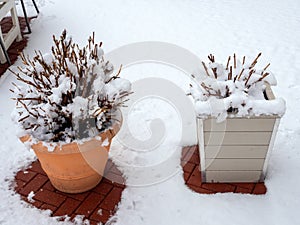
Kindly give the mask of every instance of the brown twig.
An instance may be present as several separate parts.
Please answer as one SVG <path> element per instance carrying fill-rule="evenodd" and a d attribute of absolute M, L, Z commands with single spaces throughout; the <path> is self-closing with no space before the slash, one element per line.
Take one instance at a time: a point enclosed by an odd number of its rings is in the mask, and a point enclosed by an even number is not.
<path fill-rule="evenodd" d="M 250 66 L 249 69 L 252 69 L 256 64 L 258 59 L 261 55 L 263 53 L 259 53 Z"/>
<path fill-rule="evenodd" d="M 250 70 L 249 74 L 245 83 L 245 85 L 246 87 L 252 75 L 255 71 L 256 70 Z"/>
<path fill-rule="evenodd" d="M 213 64 L 215 62 L 215 58 L 211 53 L 209 56 L 208 54 L 208 58 Z"/>
<path fill-rule="evenodd" d="M 270 63 L 268 63 L 263 69 L 261 73 L 262 75 L 266 69 L 270 66 Z"/>
<path fill-rule="evenodd" d="M 244 67 L 240 72 L 240 73 L 237 78 L 239 80 L 244 71 Z"/>
<path fill-rule="evenodd" d="M 21 122 L 30 117 L 30 115 L 26 115 L 28 116 L 22 117 L 22 118 L 17 121 L 20 122 Z"/>
<path fill-rule="evenodd" d="M 228 70 L 229 65 L 231 57 L 229 56 L 227 61 L 226 70 Z"/>
<path fill-rule="evenodd" d="M 211 77 L 210 76 L 208 72 L 208 70 L 205 63 L 202 61 L 202 64 L 204 68 L 207 75 L 207 76 Z"/>
<path fill-rule="evenodd" d="M 259 82 L 263 80 L 263 79 L 269 75 L 269 73 L 265 72 L 267 73 L 263 74 L 263 76 L 256 81 Z"/>
<path fill-rule="evenodd" d="M 211 62 L 212 63 L 216 62 L 215 61 L 215 57 L 211 54 L 207 56 L 209 57 L 208 58 Z M 217 68 L 211 68 L 213 72 L 215 79 L 217 79 Z"/>
<path fill-rule="evenodd" d="M 108 83 L 112 80 L 117 79 L 120 74 L 122 69 L 122 65 L 120 65 L 119 69 L 116 75 L 113 76 L 109 78 L 109 80 L 104 83 Z"/>
<path fill-rule="evenodd" d="M 232 67 L 231 65 L 230 67 L 230 71 L 228 75 L 228 80 L 232 80 L 232 74 L 233 76 L 232 72 L 233 74 Z"/>
<path fill-rule="evenodd" d="M 234 55 L 234 69 L 236 69 L 236 54 L 234 53 L 233 57 Z"/>

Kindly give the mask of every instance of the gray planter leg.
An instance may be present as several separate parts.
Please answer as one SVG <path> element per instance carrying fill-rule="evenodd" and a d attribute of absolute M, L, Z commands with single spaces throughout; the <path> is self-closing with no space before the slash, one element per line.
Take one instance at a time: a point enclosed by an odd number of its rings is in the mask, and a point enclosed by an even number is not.
<path fill-rule="evenodd" d="M 24 2 L 23 0 L 19 0 L 21 1 L 21 4 L 23 12 L 25 19 L 26 24 L 28 31 L 27 33 L 30 34 L 31 33 L 31 29 L 29 23 L 27 14 Z"/>
<path fill-rule="evenodd" d="M 19 0 L 21 1 L 21 4 L 22 8 L 26 23 L 26 25 L 28 29 L 28 32 L 30 35 L 31 31 L 30 25 L 29 23 L 27 14 L 24 2 L 23 0 Z M 39 14 L 39 10 L 35 1 L 36 0 L 32 0 L 32 1 L 37 13 Z"/>

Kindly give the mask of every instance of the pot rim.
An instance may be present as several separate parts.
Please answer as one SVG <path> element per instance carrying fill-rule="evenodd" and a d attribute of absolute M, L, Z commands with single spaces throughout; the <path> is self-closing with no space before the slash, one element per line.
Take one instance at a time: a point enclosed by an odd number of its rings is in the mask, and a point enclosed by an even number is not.
<path fill-rule="evenodd" d="M 79 140 L 75 140 L 69 143 L 53 142 L 39 141 L 36 143 L 31 144 L 31 148 L 35 151 L 43 152 L 51 154 L 68 154 L 73 153 L 84 152 L 88 150 L 79 150 L 80 146 L 84 146 L 90 142 L 98 142 L 102 146 L 102 144 L 107 138 L 110 143 L 112 139 L 117 133 L 118 133 L 121 128 L 122 123 L 123 121 L 122 114 L 120 110 L 117 110 L 121 113 L 119 113 L 120 121 L 115 121 L 111 127 L 101 132 L 100 132 L 95 136 Z M 23 143 L 26 143 L 31 141 L 32 140 L 32 136 L 28 134 L 19 138 Z M 49 151 L 47 145 L 49 145 L 53 147 L 53 151 Z"/>

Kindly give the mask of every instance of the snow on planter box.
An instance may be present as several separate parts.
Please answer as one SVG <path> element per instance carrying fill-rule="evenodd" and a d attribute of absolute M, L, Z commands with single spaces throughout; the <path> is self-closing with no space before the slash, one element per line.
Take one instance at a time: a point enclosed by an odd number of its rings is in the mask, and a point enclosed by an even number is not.
<path fill-rule="evenodd" d="M 208 66 L 203 62 L 203 64 L 207 77 L 197 83 L 201 85 L 191 85 L 191 94 L 194 98 L 197 115 L 198 136 L 201 165 L 202 182 L 254 182 L 263 181 L 266 175 L 268 160 L 275 138 L 280 119 L 285 111 L 285 103 L 283 99 L 275 98 L 272 92 L 270 85 L 276 85 L 275 77 L 267 70 L 269 64 L 261 70 L 254 69 L 257 61 L 261 54 L 259 54 L 252 63 L 247 64 L 244 56 L 242 62 L 233 57 L 233 65 L 230 66 L 230 56 L 225 67 L 221 64 L 215 63 L 213 55 L 209 56 L 210 62 Z"/>

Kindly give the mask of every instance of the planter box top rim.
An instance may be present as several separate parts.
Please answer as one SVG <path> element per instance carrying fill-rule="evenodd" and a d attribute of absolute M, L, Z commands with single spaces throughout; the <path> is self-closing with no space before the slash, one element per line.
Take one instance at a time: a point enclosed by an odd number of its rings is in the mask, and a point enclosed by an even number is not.
<path fill-rule="evenodd" d="M 278 114 L 268 115 L 251 115 L 243 116 L 239 116 L 233 113 L 228 113 L 228 117 L 225 119 L 277 119 L 283 117 L 279 115 Z M 217 119 L 217 118 L 213 116 L 201 117 L 197 116 L 197 119 L 203 120 L 212 119 Z"/>

